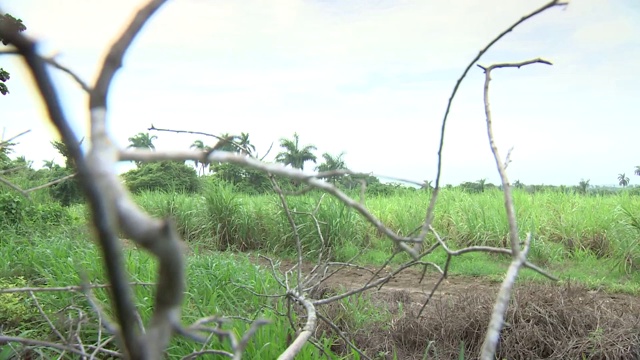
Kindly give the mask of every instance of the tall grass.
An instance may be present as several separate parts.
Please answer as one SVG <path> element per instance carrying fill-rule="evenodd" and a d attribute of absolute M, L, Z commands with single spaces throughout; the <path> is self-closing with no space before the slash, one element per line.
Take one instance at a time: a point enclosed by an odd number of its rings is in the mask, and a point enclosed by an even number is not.
<path fill-rule="evenodd" d="M 637 247 L 638 231 L 630 222 L 635 213 L 640 214 L 640 197 L 623 194 L 612 196 L 586 196 L 573 193 L 549 192 L 529 193 L 515 189 L 514 196 L 520 234 L 522 238 L 530 231 L 534 237 L 534 253 L 541 251 L 550 256 L 577 256 L 586 252 L 602 258 L 619 258 L 624 256 L 639 259 L 640 253 L 633 249 Z M 229 184 L 210 185 L 204 196 L 158 193 L 145 193 L 137 197 L 138 204 L 155 215 L 173 215 L 185 240 L 208 245 L 216 249 L 259 250 L 281 253 L 286 253 L 295 248 L 293 233 L 276 195 L 249 196 L 238 193 Z M 357 213 L 333 198 L 325 196 L 319 206 L 320 194 L 312 193 L 287 199 L 307 253 L 318 250 L 321 243 L 317 230 L 318 224 L 326 245 L 334 250 L 337 257 L 343 250 L 345 256 L 365 246 L 385 252 L 393 251 L 391 243 L 386 241 Z M 508 228 L 502 195 L 499 190 L 489 190 L 482 193 L 469 193 L 459 190 L 444 189 L 441 193 L 435 212 L 434 227 L 454 246 L 484 245 L 508 247 Z M 366 199 L 366 206 L 390 228 L 402 235 L 407 235 L 424 221 L 429 194 L 421 191 L 407 192 L 389 197 L 371 197 Z M 317 207 L 315 214 L 317 225 L 311 214 Z"/>
<path fill-rule="evenodd" d="M 287 319 L 275 313 L 285 311 L 281 304 L 264 297 L 257 297 L 247 291 L 245 287 L 259 293 L 277 293 L 277 285 L 274 279 L 242 255 L 232 256 L 226 254 L 209 252 L 205 254 L 194 254 L 188 257 L 187 270 L 187 288 L 183 310 L 183 320 L 186 325 L 202 317 L 215 315 L 240 317 L 246 319 L 266 318 L 272 322 L 256 332 L 246 351 L 244 357 L 274 359 L 285 349 L 292 334 Z M 10 240 L 3 236 L 0 246 L 0 278 L 1 287 L 34 286 L 58 287 L 81 284 L 80 274 L 84 274 L 92 283 L 107 283 L 98 249 L 88 238 L 88 233 L 83 226 L 52 235 L 29 238 L 14 236 Z M 62 334 L 84 313 L 91 317 L 90 321 L 83 320 L 81 336 L 84 344 L 95 344 L 98 339 L 97 320 L 82 294 L 71 292 L 37 292 L 38 303 Z M 49 326 L 37 311 L 34 302 L 25 294 L 0 295 L 0 318 L 3 334 L 56 341 Z M 126 248 L 125 253 L 126 266 L 132 281 L 143 283 L 154 283 L 157 267 L 155 260 L 144 252 Z M 141 318 L 146 321 L 150 318 L 154 286 L 134 286 L 135 303 L 140 310 Z M 202 344 L 175 337 L 168 348 L 169 358 L 180 358 L 202 348 Z M 222 328 L 231 330 L 240 337 L 248 330 L 251 324 L 245 321 L 232 319 Z M 312 346 L 308 346 L 300 353 L 299 359 L 316 359 L 320 357 L 319 351 Z M 107 290 L 93 290 L 101 303 L 109 303 Z M 229 343 L 211 339 L 210 347 L 230 350 Z M 114 315 L 105 307 L 107 315 Z M 43 357 L 53 357 L 52 352 Z"/>

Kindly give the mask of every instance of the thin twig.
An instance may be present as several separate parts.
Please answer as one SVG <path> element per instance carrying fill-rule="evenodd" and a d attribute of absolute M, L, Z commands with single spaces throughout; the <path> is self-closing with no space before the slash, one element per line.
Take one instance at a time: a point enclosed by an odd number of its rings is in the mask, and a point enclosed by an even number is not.
<path fill-rule="evenodd" d="M 504 201 L 509 228 L 509 235 L 511 248 L 512 262 L 502 283 L 493 311 L 481 350 L 481 359 L 486 360 L 494 359 L 502 328 L 505 314 L 511 295 L 512 290 L 521 267 L 527 262 L 526 257 L 531 243 L 531 233 L 527 234 L 524 248 L 521 252 L 519 234 L 515 212 L 515 206 L 505 166 L 501 158 L 494 138 L 489 100 L 489 86 L 491 79 L 491 71 L 500 68 L 520 67 L 537 63 L 552 65 L 549 61 L 538 58 L 517 63 L 507 63 L 495 64 L 488 67 L 477 65 L 485 71 L 484 96 L 484 105 L 487 128 L 487 134 L 492 153 L 502 182 Z"/>
<path fill-rule="evenodd" d="M 456 83 L 448 101 L 442 122 L 438 150 L 437 170 L 435 184 L 427 211 L 423 228 L 422 229 L 420 238 L 425 238 L 429 231 L 429 227 L 432 223 L 433 219 L 436 201 L 439 193 L 442 168 L 443 151 L 446 125 L 453 101 L 456 95 L 460 85 L 473 65 L 496 43 L 502 38 L 513 30 L 518 26 L 529 19 L 553 7 L 566 5 L 568 3 L 557 0 L 552 0 L 533 12 L 523 17 L 501 33 L 484 47 L 472 60 L 466 67 Z M 416 251 L 420 253 L 421 243 L 418 243 L 415 247 Z"/>
<path fill-rule="evenodd" d="M 0 294 L 7 293 L 34 292 L 63 292 L 67 291 L 82 292 L 83 290 L 83 286 L 67 286 L 63 287 L 28 287 L 14 288 L 0 289 Z M 88 284 L 87 287 L 91 289 L 110 288 L 113 286 L 110 284 Z M 156 286 L 156 283 L 130 282 L 129 285 L 134 286 Z"/>
<path fill-rule="evenodd" d="M 56 343 L 38 340 L 19 337 L 7 336 L 0 335 L 0 343 L 9 342 L 13 342 L 20 343 L 26 345 L 35 346 L 46 347 L 58 350 L 70 352 L 79 355 L 84 356 L 88 356 L 90 355 L 80 350 L 73 347 Z"/>

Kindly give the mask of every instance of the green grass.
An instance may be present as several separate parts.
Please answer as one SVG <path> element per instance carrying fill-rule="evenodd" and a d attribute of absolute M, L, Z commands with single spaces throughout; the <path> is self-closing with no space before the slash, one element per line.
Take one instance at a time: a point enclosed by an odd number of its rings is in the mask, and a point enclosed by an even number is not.
<path fill-rule="evenodd" d="M 249 196 L 238 193 L 227 184 L 208 184 L 202 195 L 148 192 L 135 196 L 135 201 L 154 216 L 172 216 L 180 233 L 193 250 L 187 265 L 188 282 L 183 311 L 185 324 L 206 315 L 236 315 L 251 319 L 265 317 L 274 321 L 257 332 L 247 351 L 247 358 L 275 358 L 286 346 L 290 328 L 287 320 L 275 314 L 285 310 L 281 303 L 254 296 L 236 283 L 260 293 L 276 293 L 280 290 L 268 272 L 259 269 L 248 260 L 247 254 L 258 252 L 284 258 L 295 257 L 295 238 L 277 197 L 273 195 Z M 576 282 L 592 288 L 638 295 L 640 291 L 640 221 L 640 197 L 627 195 L 598 196 L 545 192 L 532 194 L 516 190 L 515 199 L 521 238 L 531 231 L 534 239 L 529 255 L 531 261 L 555 274 L 564 282 Z M 88 218 L 83 204 L 62 209 L 48 205 L 29 210 L 24 224 L 4 224 L 0 231 L 0 286 L 65 286 L 79 283 L 81 273 L 93 282 L 106 283 L 99 252 L 90 240 L 92 234 L 82 222 Z M 311 193 L 300 197 L 287 197 L 307 259 L 313 260 L 323 245 L 316 229 L 319 225 L 325 247 L 331 249 L 333 260 L 346 261 L 361 253 L 355 261 L 361 265 L 382 265 L 393 252 L 393 244 L 381 235 L 356 212 L 329 196 L 324 196 L 319 207 L 320 194 Z M 508 230 L 501 192 L 492 191 L 476 194 L 447 189 L 442 191 L 436 210 L 434 226 L 453 249 L 471 245 L 507 246 Z M 367 208 L 393 230 L 402 235 L 409 235 L 424 219 L 429 197 L 426 192 L 406 192 L 388 197 L 371 197 L 366 199 Z M 49 328 L 34 310 L 33 302 L 24 294 L 1 298 L 0 313 L 7 314 L 2 322 L 10 325 L 10 334 L 46 339 L 51 336 Z M 453 259 L 448 272 L 452 275 L 482 277 L 492 281 L 500 281 L 510 261 L 509 256 L 481 253 L 470 253 Z M 78 293 L 40 293 L 37 297 L 42 307 L 62 325 L 65 316 L 71 316 L 70 304 L 90 313 L 86 300 Z M 141 251 L 125 249 L 125 259 L 132 281 L 155 282 L 156 261 Z M 340 315 L 352 326 L 361 326 L 367 322 L 384 322 L 385 312 L 363 303 L 343 302 L 345 313 Z M 135 298 L 143 318 L 148 319 L 154 293 L 150 287 L 135 286 Z M 199 348 L 197 344 L 176 337 L 168 348 L 172 359 L 183 356 Z M 519 281 L 547 281 L 540 275 L 526 269 L 520 273 Z M 225 326 L 241 335 L 250 326 L 241 320 L 234 320 Z M 445 251 L 438 249 L 426 259 L 443 267 L 446 260 Z M 86 325 L 82 334 L 86 344 L 96 340 L 97 329 Z M 321 356 L 318 350 L 308 344 L 299 359 L 313 359 Z M 107 291 L 95 290 L 100 302 L 108 303 Z M 400 254 L 391 262 L 396 265 L 409 259 L 406 254 Z M 51 204 L 51 199 L 43 195 L 36 199 L 36 204 Z M 325 339 L 320 343 L 328 349 L 333 339 Z M 229 349 L 227 343 L 219 344 L 214 341 L 211 345 Z M 221 249 L 236 250 L 244 253 L 217 252 Z"/>

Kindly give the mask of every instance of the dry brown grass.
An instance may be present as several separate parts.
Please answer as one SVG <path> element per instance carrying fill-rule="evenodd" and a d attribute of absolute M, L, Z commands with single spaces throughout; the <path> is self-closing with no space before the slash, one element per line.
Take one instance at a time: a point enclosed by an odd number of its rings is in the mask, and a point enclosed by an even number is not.
<path fill-rule="evenodd" d="M 624 295 L 611 295 L 590 291 L 575 285 L 556 286 L 537 284 L 528 284 L 517 287 L 508 312 L 497 355 L 499 359 L 640 359 L 640 299 Z M 422 359 L 430 341 L 429 359 L 459 359 L 461 343 L 465 350 L 465 359 L 477 359 L 494 301 L 494 294 L 469 292 L 443 297 L 433 301 L 419 320 L 415 317 L 416 305 L 411 305 L 407 294 L 388 295 L 375 301 L 389 309 L 398 309 L 397 302 L 406 304 L 402 313 L 395 311 L 392 322 L 374 323 L 363 329 L 357 329 L 349 323 L 349 316 L 339 304 L 322 308 L 325 315 L 336 320 L 337 326 L 371 357 L 391 359 L 395 351 L 398 359 Z M 350 352 L 341 340 L 331 349 L 344 355 Z M 319 335 L 323 332 L 332 333 L 330 328 L 321 325 Z"/>

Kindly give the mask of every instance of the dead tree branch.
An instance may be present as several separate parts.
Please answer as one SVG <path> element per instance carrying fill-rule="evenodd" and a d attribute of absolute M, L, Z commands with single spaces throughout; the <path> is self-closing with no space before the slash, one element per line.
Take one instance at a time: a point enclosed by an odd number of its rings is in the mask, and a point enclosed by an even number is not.
<path fill-rule="evenodd" d="M 495 64 L 488 67 L 477 65 L 485 71 L 484 98 L 484 104 L 487 128 L 487 134 L 490 145 L 502 183 L 506 213 L 509 226 L 509 234 L 511 249 L 511 254 L 513 259 L 500 288 L 498 298 L 495 302 L 492 315 L 482 348 L 481 359 L 490 360 L 494 358 L 504 320 L 505 313 L 511 296 L 511 292 L 520 269 L 526 262 L 526 257 L 531 241 L 531 234 L 527 235 L 523 252 L 521 249 L 513 196 L 506 171 L 506 167 L 501 158 L 495 140 L 493 132 L 491 112 L 489 102 L 489 84 L 491 80 L 491 71 L 500 68 L 519 67 L 537 63 L 553 65 L 548 61 L 539 58 L 518 63 L 509 63 Z"/>
<path fill-rule="evenodd" d="M 98 305 L 88 298 L 101 323 L 109 328 L 123 353 L 113 355 L 134 359 L 161 359 L 171 337 L 176 334 L 207 343 L 213 335 L 230 340 L 233 353 L 220 350 L 204 350 L 191 355 L 214 354 L 239 359 L 252 336 L 266 321 L 256 320 L 240 340 L 230 331 L 220 329 L 221 319 L 205 318 L 186 328 L 181 327 L 181 310 L 185 287 L 185 263 L 176 229 L 170 220 L 152 218 L 134 203 L 115 172 L 115 163 L 119 161 L 196 160 L 203 163 L 230 163 L 268 173 L 284 208 L 295 237 L 297 250 L 297 264 L 279 278 L 271 262 L 274 278 L 286 291 L 286 300 L 301 306 L 306 314 L 306 322 L 293 341 L 278 359 L 293 359 L 311 338 L 317 324 L 317 306 L 331 303 L 382 285 L 407 268 L 418 265 L 436 267 L 440 275 L 427 300 L 426 305 L 447 275 L 452 257 L 473 251 L 482 251 L 509 254 L 513 259 L 498 297 L 483 349 L 482 358 L 488 359 L 494 356 L 510 294 L 520 267 L 528 267 L 546 276 L 552 277 L 528 262 L 526 256 L 531 239 L 527 237 L 524 248 L 520 250 L 512 198 L 505 169 L 494 143 L 488 101 L 489 70 L 500 67 L 520 67 L 534 62 L 549 63 L 539 59 L 517 64 L 500 64 L 486 68 L 485 103 L 489 140 L 503 184 L 510 229 L 511 249 L 473 247 L 451 251 L 432 227 L 435 206 L 440 186 L 445 127 L 454 98 L 461 83 L 470 69 L 490 47 L 521 23 L 548 9 L 565 4 L 557 0 L 552 1 L 518 21 L 491 41 L 471 62 L 457 81 L 448 101 L 441 128 L 435 186 L 418 236 L 401 236 L 382 223 L 364 205 L 364 183 L 360 202 L 351 198 L 335 186 L 320 179 L 332 176 L 355 174 L 347 170 L 311 175 L 276 164 L 268 164 L 249 156 L 217 150 L 217 145 L 208 152 L 196 151 L 155 152 L 117 149 L 107 132 L 107 99 L 111 82 L 122 65 L 124 55 L 139 32 L 156 11 L 164 4 L 164 0 L 152 0 L 137 12 L 131 22 L 110 48 L 92 89 L 66 68 L 52 63 L 36 53 L 34 41 L 0 27 L 0 34 L 11 42 L 27 63 L 35 79 L 51 120 L 58 129 L 77 168 L 77 176 L 88 200 L 111 287 L 111 295 L 117 323 L 112 325 L 102 315 Z M 354 209 L 379 231 L 393 241 L 399 251 L 407 252 L 413 259 L 381 278 L 367 282 L 364 286 L 325 299 L 313 300 L 306 292 L 315 288 L 334 273 L 328 273 L 328 263 L 322 263 L 324 246 L 312 271 L 303 277 L 303 246 L 284 194 L 273 177 L 280 176 L 299 181 L 311 188 L 319 189 L 331 195 L 347 206 Z M 158 281 L 151 320 L 145 329 L 134 304 L 132 291 L 125 268 L 119 236 L 120 231 L 159 260 Z M 47 69 L 47 63 L 69 74 L 90 94 L 89 105 L 91 116 L 91 149 L 84 155 L 65 115 Z M 89 356 L 79 340 L 78 348 L 26 339 L 0 336 L 0 341 L 46 346 L 84 356 Z M 420 260 L 440 246 L 448 253 L 444 268 Z M 231 141 L 208 133 L 179 130 L 159 129 L 151 125 L 150 130 L 197 134 L 215 137 L 222 141 Z M 423 254 L 421 249 L 429 232 L 433 232 L 437 241 Z M 320 238 L 324 243 L 319 222 L 315 216 L 319 203 L 311 214 Z M 288 284 L 294 270 L 297 280 L 294 287 Z M 104 344 L 97 343 L 93 356 Z M 89 295 L 86 286 L 72 289 L 83 290 Z M 0 293 L 17 292 L 15 288 Z M 218 326 L 207 325 L 214 321 Z M 196 333 L 206 332 L 206 337 Z M 79 322 L 75 331 L 80 332 Z"/>
<path fill-rule="evenodd" d="M 87 83 L 78 75 L 73 71 L 67 67 L 63 65 L 56 60 L 55 56 L 43 57 L 41 58 L 44 62 L 65 73 L 69 75 L 85 92 L 90 93 L 91 89 Z M 21 52 L 14 50 L 4 51 L 0 52 L 0 55 L 19 55 Z"/>
<path fill-rule="evenodd" d="M 547 10 L 559 6 L 564 6 L 569 3 L 556 0 L 552 0 L 533 12 L 523 17 L 497 36 L 478 53 L 467 66 L 456 83 L 448 101 L 442 122 L 440 134 L 440 139 L 438 149 L 438 158 L 435 185 L 428 208 L 424 224 L 419 238 L 425 239 L 429 231 L 429 227 L 432 223 L 433 219 L 436 202 L 440 188 L 440 182 L 442 170 L 442 165 L 444 141 L 446 126 L 451 107 L 460 85 L 473 65 L 496 43 L 502 38 L 518 26 L 526 21 Z M 420 252 L 422 244 L 418 242 L 415 246 L 417 252 Z"/>

